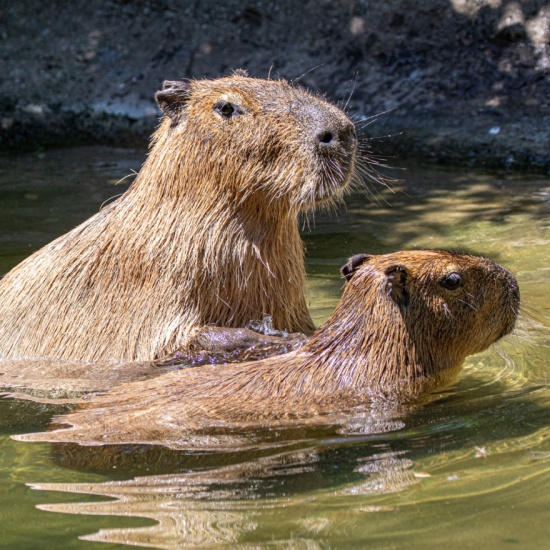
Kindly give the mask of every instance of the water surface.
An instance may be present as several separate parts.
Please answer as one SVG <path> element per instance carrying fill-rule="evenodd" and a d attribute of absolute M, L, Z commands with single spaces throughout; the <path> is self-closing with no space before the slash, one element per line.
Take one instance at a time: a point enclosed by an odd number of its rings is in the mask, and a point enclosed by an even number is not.
<path fill-rule="evenodd" d="M 321 429 L 300 430 L 281 449 L 258 446 L 245 452 L 188 453 L 143 446 L 81 448 L 73 445 L 32 444 L 13 441 L 9 435 L 46 429 L 52 416 L 69 408 L 9 399 L 0 400 L 0 520 L 3 527 L 2 548 L 122 548 L 132 545 L 166 548 L 432 548 L 545 548 L 550 532 L 547 514 L 550 504 L 550 379 L 550 179 L 446 171 L 410 166 L 391 175 L 402 178 L 388 189 L 372 185 L 370 195 L 352 195 L 336 216 L 318 215 L 304 234 L 308 252 L 310 306 L 316 323 L 324 322 L 340 298 L 342 283 L 337 270 L 347 257 L 359 252 L 381 253 L 404 248 L 451 248 L 483 253 L 511 268 L 520 282 L 524 312 L 515 333 L 488 351 L 468 359 L 458 383 L 439 400 L 374 431 L 373 424 L 330 435 Z M 115 183 L 140 167 L 144 152 L 98 148 L 83 148 L 0 159 L 0 274 L 5 272 L 31 252 L 76 225 L 126 188 L 131 177 L 117 187 Z"/>

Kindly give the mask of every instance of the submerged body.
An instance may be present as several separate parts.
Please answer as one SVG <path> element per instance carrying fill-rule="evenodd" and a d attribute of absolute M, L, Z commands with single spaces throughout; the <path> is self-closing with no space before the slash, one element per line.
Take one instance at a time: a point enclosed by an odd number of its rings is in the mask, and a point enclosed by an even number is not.
<path fill-rule="evenodd" d="M 249 363 L 182 370 L 164 375 L 149 381 L 122 385 L 103 396 L 91 399 L 88 407 L 58 419 L 61 424 L 72 424 L 73 428 L 19 437 L 24 440 L 65 441 L 91 445 L 114 443 L 159 443 L 178 447 L 197 443 L 199 434 L 208 434 L 201 441 L 203 446 L 215 446 L 215 434 L 250 426 L 277 426 L 292 421 L 306 422 L 323 416 L 360 410 L 369 407 L 383 408 L 412 403 L 453 381 L 467 355 L 482 351 L 513 329 L 519 308 L 519 293 L 517 282 L 508 270 L 486 258 L 443 251 L 408 251 L 378 256 L 355 255 L 342 270 L 348 281 L 342 298 L 331 317 L 302 348 L 282 356 Z"/>
<path fill-rule="evenodd" d="M 304 250 L 298 231 L 298 214 L 342 196 L 354 173 L 356 142 L 353 124 L 341 110 L 326 101 L 282 81 L 253 79 L 239 74 L 222 79 L 185 82 L 167 82 L 156 98 L 165 116 L 153 139 L 149 155 L 133 185 L 124 195 L 78 227 L 32 255 L 0 280 L 0 357 L 51 357 L 78 361 L 95 360 L 144 361 L 162 357 L 187 344 L 195 328 L 209 324 L 240 328 L 250 321 L 270 314 L 277 329 L 310 333 L 314 328 L 305 300 Z"/>

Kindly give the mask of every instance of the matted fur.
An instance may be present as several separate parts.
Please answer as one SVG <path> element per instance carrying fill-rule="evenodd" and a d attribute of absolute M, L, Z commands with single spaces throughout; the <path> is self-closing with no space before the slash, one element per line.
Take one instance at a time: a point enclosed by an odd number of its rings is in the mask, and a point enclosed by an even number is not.
<path fill-rule="evenodd" d="M 162 444 L 177 448 L 216 448 L 235 444 L 239 434 L 253 427 L 287 425 L 291 423 L 322 422 L 337 423 L 337 414 L 357 413 L 369 406 L 379 410 L 414 403 L 453 381 L 466 357 L 483 350 L 513 329 L 519 309 L 519 292 L 516 280 L 508 270 L 486 258 L 442 251 L 410 251 L 378 256 L 362 256 L 359 261 L 353 261 L 344 272 L 350 280 L 333 315 L 302 348 L 288 354 L 251 363 L 188 369 L 163 375 L 152 380 L 121 385 L 102 396 L 89 399 L 90 406 L 57 419 L 59 423 L 74 427 L 45 433 L 16 436 L 19 440 L 72 442 L 87 445 L 118 443 Z M 460 276 L 460 285 L 453 289 L 445 288 L 445 281 L 451 274 Z"/>
<path fill-rule="evenodd" d="M 248 321 L 271 315 L 276 328 L 307 333 L 314 329 L 304 295 L 305 283 L 304 252 L 298 229 L 298 213 L 340 196 L 353 175 L 356 141 L 352 123 L 342 111 L 326 101 L 281 81 L 253 79 L 239 74 L 223 79 L 168 83 L 157 97 L 166 114 L 152 141 L 151 151 L 133 185 L 124 195 L 76 228 L 30 256 L 0 281 L 0 357 L 58 357 L 74 360 L 99 360 L 140 361 L 153 359 L 185 346 L 194 327 L 210 324 L 243 327 Z M 239 116 L 223 117 L 218 110 L 224 102 L 237 106 Z"/>

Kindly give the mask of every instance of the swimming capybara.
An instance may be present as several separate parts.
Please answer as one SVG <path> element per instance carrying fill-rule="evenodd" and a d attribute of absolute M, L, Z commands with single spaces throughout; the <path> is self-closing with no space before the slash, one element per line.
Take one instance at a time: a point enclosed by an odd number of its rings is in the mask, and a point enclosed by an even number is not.
<path fill-rule="evenodd" d="M 132 186 L 124 195 L 73 230 L 38 251 L 16 267 L 0 281 L 0 357 L 52 357 L 78 361 L 91 360 L 145 361 L 165 356 L 178 348 L 184 348 L 195 327 L 211 324 L 240 328 L 250 321 L 270 314 L 276 328 L 293 332 L 311 333 L 314 327 L 305 300 L 304 248 L 298 233 L 298 213 L 341 198 L 353 176 L 357 144 L 354 125 L 342 111 L 330 103 L 283 80 L 254 79 L 239 72 L 232 76 L 213 80 L 167 82 L 155 97 L 165 116 L 153 137 L 149 155 Z"/>
<path fill-rule="evenodd" d="M 466 357 L 483 350 L 513 329 L 519 309 L 519 290 L 516 280 L 508 270 L 484 257 L 437 250 L 415 250 L 377 256 L 359 255 L 353 257 L 341 270 L 348 281 L 342 298 L 329 320 L 317 330 L 304 346 L 287 354 L 254 362 L 182 370 L 163 375 L 152 380 L 121 385 L 102 396 L 90 399 L 90 405 L 57 420 L 74 427 L 45 433 L 19 436 L 18 439 L 74 442 L 83 444 L 136 443 L 164 444 L 174 447 L 198 446 L 215 447 L 230 430 L 258 426 L 272 427 L 298 421 L 330 422 L 332 415 L 367 409 L 376 410 L 413 403 L 453 381 Z"/>

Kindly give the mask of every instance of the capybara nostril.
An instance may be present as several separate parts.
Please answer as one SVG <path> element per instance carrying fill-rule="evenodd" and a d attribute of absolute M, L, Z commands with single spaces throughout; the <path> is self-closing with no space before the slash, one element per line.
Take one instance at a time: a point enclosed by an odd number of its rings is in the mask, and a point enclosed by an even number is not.
<path fill-rule="evenodd" d="M 329 130 L 321 132 L 318 136 L 318 141 L 320 145 L 330 145 L 333 141 L 334 137 L 332 132 Z"/>
<path fill-rule="evenodd" d="M 325 128 L 317 134 L 317 140 L 320 147 L 323 148 L 341 146 L 348 148 L 353 145 L 353 143 L 356 139 L 356 134 L 354 125 L 350 123 L 340 126 L 339 124 L 332 127 Z"/>

